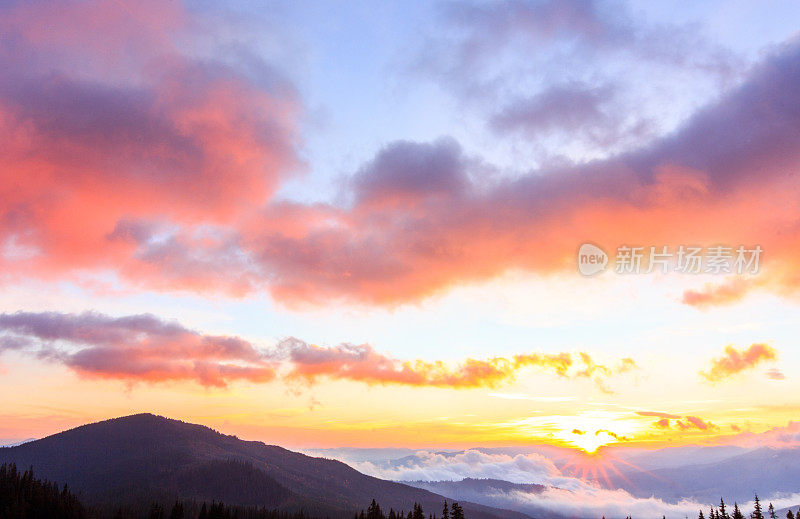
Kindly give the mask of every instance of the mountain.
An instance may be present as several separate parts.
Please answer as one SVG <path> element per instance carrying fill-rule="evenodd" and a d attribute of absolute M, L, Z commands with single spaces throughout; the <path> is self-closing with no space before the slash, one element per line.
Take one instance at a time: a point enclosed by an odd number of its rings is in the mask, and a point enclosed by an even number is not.
<path fill-rule="evenodd" d="M 703 446 L 688 445 L 677 447 L 669 447 L 655 450 L 643 449 L 629 449 L 622 447 L 609 447 L 605 452 L 632 465 L 637 468 L 644 470 L 648 470 L 683 467 L 692 465 L 716 463 L 748 452 L 755 449 L 729 445 L 717 446 Z"/>
<path fill-rule="evenodd" d="M 466 478 L 460 481 L 417 481 L 407 482 L 409 485 L 436 493 L 457 501 L 470 501 L 489 506 L 503 508 L 514 502 L 513 495 L 517 493 L 526 494 L 540 494 L 549 487 L 538 484 L 523 484 L 494 479 L 486 479 Z M 563 519 L 564 516 L 544 507 L 535 507 L 531 505 L 526 505 L 525 512 L 540 519 Z"/>
<path fill-rule="evenodd" d="M 162 499 L 222 500 L 229 504 L 255 505 L 288 509 L 302 508 L 314 514 L 350 518 L 354 511 L 366 508 L 374 497 L 382 507 L 409 510 L 416 501 L 427 511 L 440 511 L 444 497 L 426 490 L 365 475 L 339 461 L 312 457 L 261 442 L 243 440 L 216 432 L 206 427 L 148 414 L 139 414 L 86 425 L 14 447 L 0 448 L 0 462 L 14 462 L 20 467 L 32 466 L 37 477 L 67 484 L 91 502 L 139 501 L 157 496 Z M 470 503 L 461 503 L 470 519 L 531 519 L 523 514 Z"/>
<path fill-rule="evenodd" d="M 787 512 L 791 510 L 792 511 L 792 515 L 796 515 L 796 513 L 800 513 L 800 504 L 795 505 L 775 510 L 776 518 L 783 519 L 787 517 Z"/>
<path fill-rule="evenodd" d="M 456 500 L 468 500 L 466 494 L 477 493 L 506 492 L 510 492 L 514 491 L 528 493 L 540 493 L 547 488 L 545 485 L 535 484 L 521 484 L 495 479 L 489 479 L 466 478 L 460 481 L 416 481 L 408 482 L 409 485 L 419 488 L 423 488 Z"/>
<path fill-rule="evenodd" d="M 36 440 L 34 438 L 30 438 L 21 440 L 7 439 L 0 439 L 0 447 L 11 447 L 21 445 L 28 442 Z"/>
<path fill-rule="evenodd" d="M 764 447 L 709 463 L 699 463 L 645 471 L 637 469 L 624 470 L 619 474 L 610 474 L 610 487 L 623 488 L 638 497 L 656 496 L 667 501 L 676 502 L 684 498 L 690 498 L 705 503 L 718 503 L 721 496 L 727 501 L 752 501 L 754 492 L 764 496 L 776 493 L 797 493 L 800 479 L 800 448 L 774 448 Z"/>

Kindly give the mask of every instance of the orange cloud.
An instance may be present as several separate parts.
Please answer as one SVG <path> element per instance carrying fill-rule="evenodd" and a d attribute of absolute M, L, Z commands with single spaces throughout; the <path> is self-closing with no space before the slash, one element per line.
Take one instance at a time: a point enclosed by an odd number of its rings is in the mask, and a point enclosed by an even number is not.
<path fill-rule="evenodd" d="M 442 361 L 406 360 L 396 359 L 377 352 L 369 345 L 343 344 L 329 347 L 313 345 L 294 338 L 284 340 L 279 347 L 283 357 L 288 358 L 292 367 L 288 377 L 313 381 L 321 377 L 365 382 L 371 384 L 399 384 L 403 385 L 460 388 L 495 387 L 502 383 L 513 381 L 519 370 L 532 367 L 539 368 L 563 377 L 570 377 L 568 371 L 575 363 L 572 354 L 563 352 L 557 354 L 537 353 L 521 354 L 508 357 L 494 357 L 483 360 L 468 358 L 454 367 Z M 618 368 L 595 364 L 587 353 L 580 353 L 578 357 L 584 368 L 574 373 L 573 377 L 588 377 L 597 372 L 603 377 L 630 371 L 635 365 L 632 359 L 623 359 Z"/>
<path fill-rule="evenodd" d="M 701 376 L 709 381 L 714 382 L 718 381 L 738 373 L 752 368 L 762 362 L 774 360 L 778 357 L 776 350 L 765 344 L 761 343 L 755 343 L 745 350 L 738 350 L 734 346 L 730 345 L 726 347 L 724 356 L 713 359 L 711 368 L 707 371 L 700 371 Z"/>
<path fill-rule="evenodd" d="M 684 291 L 682 299 L 682 303 L 700 308 L 704 308 L 735 303 L 744 297 L 754 286 L 752 279 L 734 278 L 722 284 L 715 284 L 709 283 L 699 290 L 692 289 Z"/>
<path fill-rule="evenodd" d="M 392 384 L 423 387 L 462 388 L 493 387 L 512 381 L 521 369 L 537 368 L 562 377 L 587 377 L 586 370 L 601 372 L 594 381 L 631 370 L 633 360 L 624 358 L 617 368 L 598 365 L 585 352 L 577 356 L 583 370 L 570 372 L 576 361 L 570 353 L 530 353 L 482 360 L 468 358 L 454 366 L 442 361 L 402 360 L 379 353 L 370 345 L 343 344 L 327 347 L 310 344 L 295 338 L 284 339 L 276 348 L 261 348 L 239 337 L 205 335 L 173 322 L 167 322 L 148 314 L 116 317 L 90 312 L 81 314 L 16 312 L 0 314 L 0 351 L 11 350 L 26 352 L 39 358 L 60 363 L 87 377 L 147 382 L 190 380 L 206 386 L 223 387 L 234 381 L 266 382 L 276 379 L 315 381 L 321 377 L 374 384 Z"/>
<path fill-rule="evenodd" d="M 624 442 L 626 441 L 630 441 L 629 437 L 619 435 L 609 430 L 605 429 L 600 429 L 594 432 L 596 436 L 600 434 L 600 433 L 604 433 L 612 437 L 618 441 Z"/>

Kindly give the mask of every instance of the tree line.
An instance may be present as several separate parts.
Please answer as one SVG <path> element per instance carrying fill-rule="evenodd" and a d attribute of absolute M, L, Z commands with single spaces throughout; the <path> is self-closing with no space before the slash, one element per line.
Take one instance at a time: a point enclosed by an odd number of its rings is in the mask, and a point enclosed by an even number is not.
<path fill-rule="evenodd" d="M 719 506 L 715 508 L 714 506 L 710 507 L 709 515 L 708 519 L 746 519 L 737 502 L 734 502 L 734 508 L 730 514 L 723 499 L 721 497 Z M 761 503 L 757 494 L 754 495 L 754 509 L 749 515 L 749 519 L 765 519 Z M 770 502 L 768 506 L 767 515 L 768 519 L 778 519 L 773 504 Z M 786 514 L 786 519 L 800 519 L 800 508 L 795 516 L 790 508 Z M 706 519 L 701 509 L 699 512 L 698 519 Z"/>
<path fill-rule="evenodd" d="M 463 508 L 455 501 L 450 506 L 445 499 L 442 511 L 441 516 L 437 518 L 436 513 L 429 513 L 427 517 L 421 505 L 415 502 L 411 510 L 406 513 L 403 511 L 395 512 L 392 507 L 386 515 L 379 505 L 374 499 L 366 511 L 361 510 L 360 514 L 356 513 L 353 519 L 465 519 Z"/>
<path fill-rule="evenodd" d="M 120 506 L 88 507 L 65 485 L 61 488 L 55 483 L 35 478 L 32 468 L 21 473 L 14 464 L 1 464 L 0 469 L 0 519 L 232 519 L 320 519 L 303 511 L 293 512 L 262 507 L 225 505 L 222 501 L 201 502 L 177 500 L 171 505 L 156 503 L 136 509 Z M 374 499 L 367 510 L 355 515 L 355 519 L 466 519 L 462 508 L 456 501 L 450 505 L 445 501 L 441 516 L 430 514 L 426 516 L 421 505 L 415 502 L 408 514 L 390 509 L 388 517 Z"/>
<path fill-rule="evenodd" d="M 66 485 L 60 489 L 57 484 L 44 481 L 34 478 L 32 469 L 20 473 L 15 465 L 1 464 L 0 469 L 0 518 L 18 519 L 85 519 L 87 515 L 86 510 L 75 495 L 71 493 Z"/>

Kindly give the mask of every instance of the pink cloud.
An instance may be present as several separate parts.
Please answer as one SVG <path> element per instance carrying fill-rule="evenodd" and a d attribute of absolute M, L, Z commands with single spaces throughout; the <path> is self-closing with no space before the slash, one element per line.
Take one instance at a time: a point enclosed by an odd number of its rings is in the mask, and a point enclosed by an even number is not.
<path fill-rule="evenodd" d="M 18 312 L 0 315 L 0 349 L 25 352 L 38 358 L 62 364 L 84 376 L 140 382 L 160 382 L 174 380 L 193 381 L 203 385 L 223 387 L 235 381 L 268 382 L 275 379 L 316 381 L 322 378 L 376 384 L 459 389 L 496 386 L 513 381 L 519 370 L 530 368 L 569 378 L 586 378 L 586 365 L 600 366 L 584 353 L 575 357 L 570 353 L 530 353 L 484 359 L 467 358 L 453 365 L 442 361 L 403 360 L 378 352 L 370 345 L 341 344 L 334 346 L 317 346 L 295 338 L 284 339 L 274 348 L 261 348 L 239 337 L 206 335 L 148 314 L 116 317 L 91 312 L 80 314 Z M 625 359 L 615 367 L 602 366 L 602 379 L 630 371 L 632 360 Z"/>
<path fill-rule="evenodd" d="M 748 447 L 768 447 L 779 448 L 796 447 L 800 446 L 800 421 L 790 421 L 784 426 L 779 426 L 773 427 L 763 432 L 755 433 L 737 425 L 731 425 L 732 429 L 739 434 L 731 436 L 725 441 L 728 443 Z"/>
<path fill-rule="evenodd" d="M 153 284 L 156 288 L 202 290 L 213 281 L 211 262 L 179 276 L 161 265 L 163 258 L 146 255 L 164 237 L 181 228 L 179 246 L 197 251 L 184 255 L 194 258 L 213 253 L 217 262 L 221 246 L 230 247 L 232 226 L 262 205 L 299 164 L 294 151 L 297 102 L 293 89 L 273 71 L 271 79 L 250 77 L 226 62 L 195 57 L 188 34 L 200 22 L 177 2 L 104 2 L 92 1 L 63 3 L 25 2 L 0 10 L 0 66 L 7 71 L 0 92 L 0 167 L 5 173 L 0 182 L 0 235 L 32 253 L 23 262 L 0 258 L 5 273 L 48 278 L 94 268 L 116 270 L 135 283 Z M 239 294 L 249 288 L 249 281 L 234 277 L 229 283 L 224 279 L 214 288 Z"/>
<path fill-rule="evenodd" d="M 668 418 L 662 418 L 653 423 L 655 426 L 661 428 L 665 429 L 669 428 L 670 424 L 670 423 Z"/>
<path fill-rule="evenodd" d="M 715 427 L 713 424 L 706 422 L 700 418 L 693 416 L 687 416 L 686 418 L 687 422 L 691 424 L 697 428 L 701 430 L 706 430 Z"/>
<path fill-rule="evenodd" d="M 204 335 L 185 328 L 178 323 L 166 322 L 148 314 L 116 317 L 95 313 L 74 314 L 17 312 L 12 314 L 0 314 L 0 350 L 9 349 L 28 351 L 41 358 L 61 363 L 86 377 L 113 379 L 135 382 L 159 382 L 175 380 L 191 380 L 207 386 L 222 387 L 233 381 L 267 382 L 275 378 L 275 365 L 267 356 L 248 342 L 236 337 Z"/>
<path fill-rule="evenodd" d="M 708 371 L 704 371 L 699 374 L 710 382 L 716 382 L 746 370 L 750 369 L 763 362 L 774 360 L 778 357 L 776 350 L 766 344 L 756 343 L 744 350 L 738 350 L 734 346 L 730 345 L 726 347 L 724 356 L 713 359 L 711 367 Z"/>
<path fill-rule="evenodd" d="M 264 290 L 286 305 L 328 304 L 337 301 L 390 306 L 417 301 L 464 283 L 488 280 L 514 268 L 546 274 L 574 269 L 575 246 L 588 240 L 610 248 L 625 243 L 670 245 L 701 243 L 760 244 L 770 258 L 759 283 L 771 290 L 791 295 L 798 284 L 794 266 L 800 254 L 800 235 L 793 224 L 800 206 L 794 194 L 800 160 L 800 140 L 797 91 L 800 44 L 786 44 L 753 70 L 745 81 L 690 118 L 683 127 L 643 148 L 593 162 L 532 170 L 509 180 L 497 176 L 492 165 L 466 154 L 454 140 L 389 143 L 353 173 L 342 194 L 346 205 L 276 201 L 273 193 L 298 169 L 297 122 L 300 102 L 291 85 L 265 63 L 263 77 L 254 78 L 232 60 L 202 59 L 192 46 L 204 22 L 177 2 L 109 3 L 90 1 L 60 4 L 22 3 L 0 10 L 0 67 L 9 72 L 0 88 L 0 208 L 0 263 L 6 278 L 61 279 L 94 270 L 110 271 L 131 287 L 166 291 L 183 290 L 239 296 Z M 718 288 L 687 292 L 683 300 L 698 307 L 733 301 L 743 290 Z M 7 250 L 27 251 L 23 261 Z"/>
<path fill-rule="evenodd" d="M 753 288 L 754 284 L 751 280 L 745 280 L 741 278 L 734 278 L 724 283 L 718 284 L 708 283 L 701 290 L 690 289 L 683 292 L 682 303 L 700 308 L 706 308 L 734 303 L 740 300 Z"/>
<path fill-rule="evenodd" d="M 786 377 L 784 373 L 779 369 L 775 368 L 771 368 L 765 372 L 766 376 L 771 379 L 776 380 L 784 380 Z"/>

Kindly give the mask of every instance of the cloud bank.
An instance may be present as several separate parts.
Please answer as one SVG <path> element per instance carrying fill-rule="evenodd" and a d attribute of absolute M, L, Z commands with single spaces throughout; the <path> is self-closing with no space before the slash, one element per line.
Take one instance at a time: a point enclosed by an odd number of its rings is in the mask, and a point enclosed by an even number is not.
<path fill-rule="evenodd" d="M 117 317 L 91 312 L 81 314 L 16 312 L 0 314 L 0 351 L 13 350 L 62 364 L 84 376 L 144 382 L 157 382 L 173 380 L 191 380 L 206 386 L 224 386 L 233 381 L 268 382 L 279 376 L 284 380 L 303 380 L 311 383 L 321 378 L 376 384 L 459 389 L 485 387 L 493 388 L 513 381 L 518 372 L 524 369 L 534 369 L 563 378 L 586 378 L 601 382 L 613 376 L 635 369 L 635 361 L 625 357 L 615 366 L 597 365 L 587 353 L 529 353 L 483 360 L 468 358 L 454 365 L 443 361 L 402 360 L 378 352 L 370 345 L 343 344 L 332 346 L 318 346 L 290 337 L 267 349 L 239 337 L 206 335 L 148 314 Z"/>
<path fill-rule="evenodd" d="M 591 516 L 624 517 L 629 515 L 683 517 L 688 514 L 695 514 L 703 505 L 690 501 L 668 503 L 656 498 L 636 498 L 623 489 L 606 489 L 596 483 L 587 481 L 581 478 L 564 475 L 554 463 L 546 457 L 539 454 L 515 455 L 486 453 L 478 450 L 469 450 L 450 454 L 419 451 L 413 456 L 387 463 L 377 464 L 372 462 L 350 463 L 358 470 L 377 477 L 401 481 L 459 481 L 465 478 L 486 479 L 497 479 L 514 483 L 546 485 L 546 489 L 528 492 L 497 490 L 491 494 L 474 495 L 472 499 L 493 506 L 540 514 L 545 510 L 566 516 L 587 517 Z"/>

